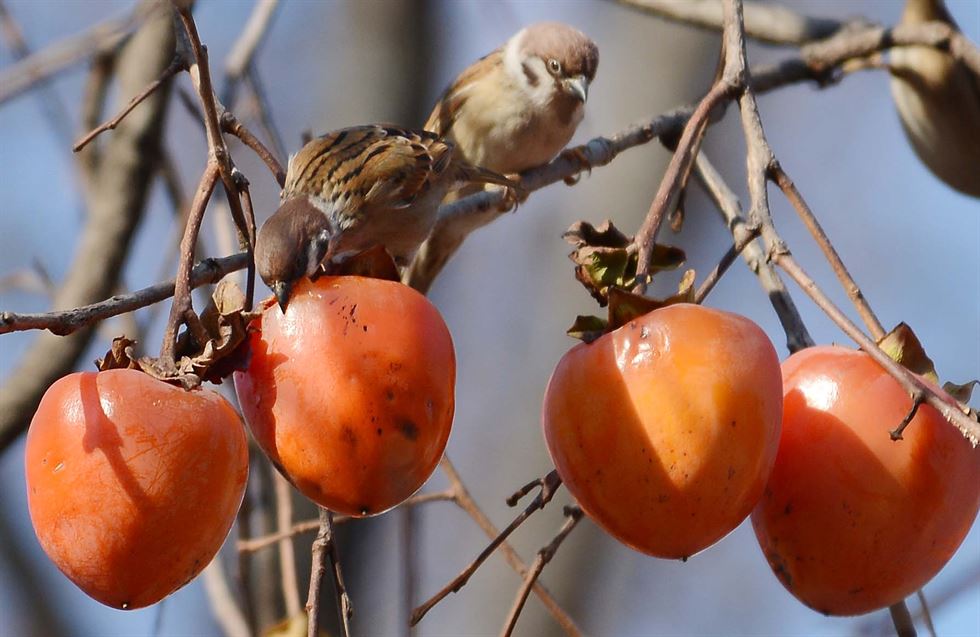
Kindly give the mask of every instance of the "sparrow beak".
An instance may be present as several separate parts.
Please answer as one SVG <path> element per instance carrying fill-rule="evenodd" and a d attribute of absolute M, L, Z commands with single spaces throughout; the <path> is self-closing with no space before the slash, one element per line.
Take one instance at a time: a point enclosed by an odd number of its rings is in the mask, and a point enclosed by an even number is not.
<path fill-rule="evenodd" d="M 270 285 L 277 299 L 278 304 L 284 314 L 286 311 L 292 286 L 291 284 L 285 281 L 278 281 Z"/>
<path fill-rule="evenodd" d="M 566 92 L 575 97 L 584 103 L 587 99 L 589 85 L 588 81 L 584 75 L 579 75 L 563 80 L 563 85 Z"/>

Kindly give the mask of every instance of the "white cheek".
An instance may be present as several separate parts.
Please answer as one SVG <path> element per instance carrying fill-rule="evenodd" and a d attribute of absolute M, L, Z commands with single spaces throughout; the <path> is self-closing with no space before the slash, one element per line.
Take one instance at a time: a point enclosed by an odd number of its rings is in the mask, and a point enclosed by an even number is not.
<path fill-rule="evenodd" d="M 531 101 L 538 106 L 544 106 L 551 102 L 553 98 L 555 89 L 554 79 L 548 71 L 543 60 L 539 58 L 533 58 L 525 62 L 538 79 L 537 85 L 533 86 L 529 83 L 522 69 L 522 77 L 524 81 L 525 90 Z"/>

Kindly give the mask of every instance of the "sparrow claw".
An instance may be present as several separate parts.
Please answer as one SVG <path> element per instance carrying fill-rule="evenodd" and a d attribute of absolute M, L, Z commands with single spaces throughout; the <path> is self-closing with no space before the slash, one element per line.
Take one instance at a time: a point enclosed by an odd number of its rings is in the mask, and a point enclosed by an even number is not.
<path fill-rule="evenodd" d="M 574 175 L 566 177 L 563 181 L 568 185 L 574 185 L 578 183 L 581 178 L 581 173 L 586 170 L 591 176 L 592 166 L 586 154 L 584 146 L 577 146 L 563 151 L 559 156 L 563 159 L 568 159 L 576 161 L 579 166 L 578 172 Z"/>
<path fill-rule="evenodd" d="M 509 188 L 505 188 L 500 208 L 503 210 L 516 210 L 517 207 L 525 202 L 529 196 L 529 192 L 518 188 Z"/>

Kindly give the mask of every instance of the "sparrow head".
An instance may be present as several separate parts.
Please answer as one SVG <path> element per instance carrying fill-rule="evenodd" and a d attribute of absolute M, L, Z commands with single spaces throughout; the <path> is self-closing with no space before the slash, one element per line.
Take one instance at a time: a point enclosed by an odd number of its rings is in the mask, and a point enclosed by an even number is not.
<path fill-rule="evenodd" d="M 257 235 L 254 254 L 257 271 L 264 282 L 272 289 L 283 312 L 285 312 L 293 285 L 297 280 L 314 275 L 328 253 L 332 232 L 329 220 L 305 195 L 287 199 L 263 225 Z"/>
<path fill-rule="evenodd" d="M 590 38 L 580 31 L 566 24 L 555 22 L 541 22 L 529 26 L 516 34 L 505 47 L 505 64 L 532 95 L 536 95 L 539 99 L 558 100 L 580 105 L 586 101 L 589 87 L 595 76 L 599 59 L 598 48 Z"/>

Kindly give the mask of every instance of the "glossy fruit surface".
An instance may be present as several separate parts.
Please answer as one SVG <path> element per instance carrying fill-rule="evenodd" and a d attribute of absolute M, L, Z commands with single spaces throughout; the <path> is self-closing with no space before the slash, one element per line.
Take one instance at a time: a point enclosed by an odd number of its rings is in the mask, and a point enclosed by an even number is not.
<path fill-rule="evenodd" d="M 780 430 L 781 388 L 778 358 L 770 341 L 756 324 L 739 315 L 682 303 L 655 310 L 590 343 L 575 346 L 561 359 L 549 383 L 543 406 L 544 431 L 549 450 L 561 477 L 582 508 L 608 532 L 633 548 L 658 557 L 684 558 L 704 549 L 731 531 L 746 517 L 759 498 L 774 461 Z"/>
<path fill-rule="evenodd" d="M 334 511 L 352 515 L 370 515 L 383 512 L 411 496 L 430 476 L 445 450 L 454 413 L 455 357 L 450 333 L 435 307 L 419 293 L 399 283 L 379 279 L 346 276 L 321 278 L 314 283 L 305 281 L 297 285 L 284 315 L 276 304 L 265 310 L 250 338 L 251 354 L 248 370 L 235 374 L 235 382 L 244 416 L 260 446 L 285 475 L 305 496 Z"/>
<path fill-rule="evenodd" d="M 906 416 L 912 401 L 897 382 L 865 353 L 840 347 L 809 347 L 783 362 L 784 398 L 783 432 L 776 464 L 765 494 L 751 516 L 757 537 L 771 567 L 789 591 L 808 606 L 825 614 L 854 615 L 889 606 L 915 592 L 937 573 L 959 547 L 975 519 L 980 505 L 980 449 L 975 449 L 932 408 L 923 404 L 904 432 L 904 440 L 893 441 L 889 434 Z"/>
<path fill-rule="evenodd" d="M 247 439 L 241 419 L 224 398 L 210 390 L 184 391 L 135 370 L 118 369 L 109 371 L 75 373 L 59 379 L 45 393 L 30 426 L 26 443 L 26 473 L 30 514 L 39 541 L 51 560 L 84 592 L 108 606 L 131 610 L 153 604 L 187 583 L 209 563 L 225 539 L 241 503 L 248 475 Z"/>

